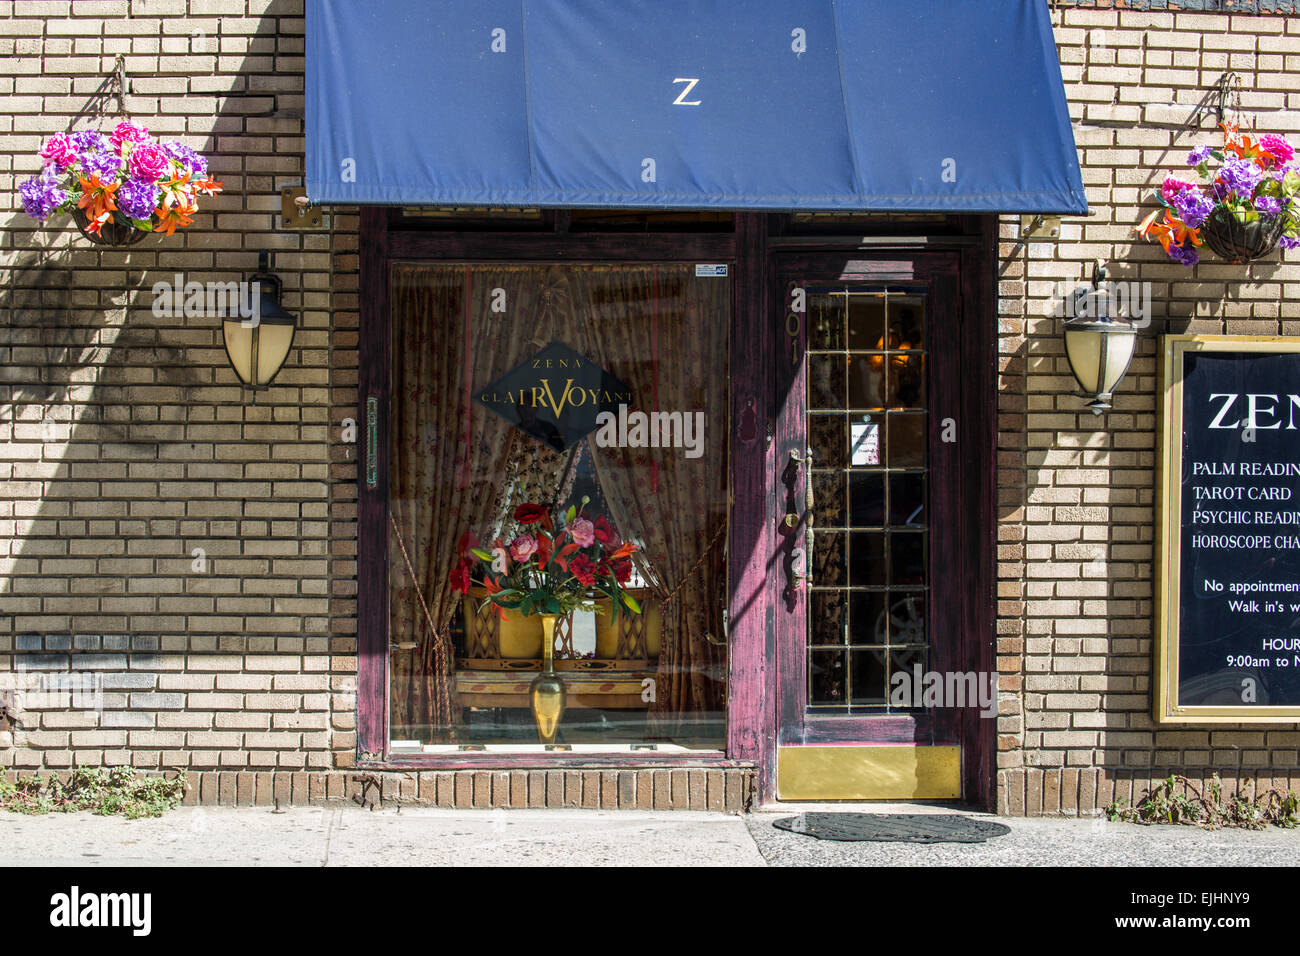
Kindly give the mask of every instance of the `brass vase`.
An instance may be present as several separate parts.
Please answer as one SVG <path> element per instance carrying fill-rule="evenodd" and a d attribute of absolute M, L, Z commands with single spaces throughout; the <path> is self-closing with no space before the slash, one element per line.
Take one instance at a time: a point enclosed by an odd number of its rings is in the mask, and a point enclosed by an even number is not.
<path fill-rule="evenodd" d="M 554 650 L 554 633 L 559 614 L 542 614 L 543 636 L 542 646 L 543 654 L 543 671 L 531 682 L 529 700 L 541 743 L 549 746 L 554 745 L 560 722 L 564 712 L 566 691 L 565 684 L 554 668 L 553 654 Z"/>

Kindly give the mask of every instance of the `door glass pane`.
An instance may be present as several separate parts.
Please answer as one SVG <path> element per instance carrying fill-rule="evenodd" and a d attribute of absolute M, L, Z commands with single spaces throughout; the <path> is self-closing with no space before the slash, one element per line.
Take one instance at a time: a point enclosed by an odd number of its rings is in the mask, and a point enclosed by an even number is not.
<path fill-rule="evenodd" d="M 397 527 L 390 544 L 390 747 L 393 753 L 487 750 L 717 750 L 725 743 L 728 340 L 731 295 L 728 278 L 697 276 L 692 264 L 397 264 L 391 276 L 393 343 L 389 505 Z M 539 731 L 531 687 L 546 665 L 540 595 L 565 581 L 577 605 L 559 613 L 550 654 L 565 706 L 552 742 Z M 829 395 L 842 407 L 844 358 L 838 355 L 840 383 L 836 391 L 834 361 L 827 365 Z M 500 613 L 486 598 L 494 589 L 515 592 Z M 625 591 L 639 610 L 622 603 L 615 616 L 611 599 Z M 827 671 L 846 683 L 843 662 Z M 837 627 L 827 609 L 828 634 Z"/>
<path fill-rule="evenodd" d="M 910 289 L 825 288 L 809 293 L 808 384 L 808 442 L 813 456 L 814 520 L 815 537 L 808 642 L 810 712 L 825 714 L 888 713 L 912 709 L 890 704 L 891 677 L 900 670 L 924 669 L 928 651 L 928 479 L 925 341 L 926 295 Z"/>

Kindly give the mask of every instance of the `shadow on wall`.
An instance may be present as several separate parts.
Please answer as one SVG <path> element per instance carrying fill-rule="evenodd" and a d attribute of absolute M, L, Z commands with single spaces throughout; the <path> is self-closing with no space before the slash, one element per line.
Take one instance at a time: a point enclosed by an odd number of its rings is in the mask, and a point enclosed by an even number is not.
<path fill-rule="evenodd" d="M 13 18 L 38 36 L 6 64 L 43 94 L 40 131 L 9 138 L 22 146 L 5 178 L 13 210 L 4 217 L 3 283 L 0 287 L 0 665 L 0 691 L 19 689 L 39 706 L 18 712 L 18 730 L 0 733 L 0 768 L 131 762 L 146 767 L 217 764 L 217 747 L 240 747 L 241 737 L 217 734 L 215 703 L 187 708 L 179 652 L 328 653 L 329 285 L 331 234 L 278 231 L 278 186 L 302 181 L 301 0 L 271 0 L 258 20 L 195 19 L 189 38 L 177 31 L 178 20 L 130 5 L 141 26 L 125 59 L 126 96 L 118 98 L 110 36 L 102 37 L 104 77 L 62 73 L 72 38 L 41 34 L 44 15 Z M 150 236 L 127 249 L 93 246 L 64 215 L 39 225 L 22 212 L 17 185 L 39 171 L 38 148 L 51 133 L 92 128 L 107 132 L 126 117 L 166 140 L 179 139 L 205 156 L 225 192 L 201 199 L 193 224 L 170 237 Z M 249 405 L 223 350 L 220 317 L 154 314 L 155 282 L 240 280 L 256 269 L 259 249 L 273 250 L 271 268 L 285 283 L 284 306 L 301 317 L 295 346 L 273 386 Z M 48 691 L 66 673 L 92 673 L 102 696 L 94 709 L 80 710 Z M 99 38 L 108 23 L 86 16 L 84 37 Z M 138 68 L 142 48 L 163 64 L 154 74 Z M 269 714 L 241 723 L 248 730 L 271 730 Z M 233 70 L 218 69 L 244 41 L 244 56 Z M 300 747 L 305 734 L 295 732 L 272 744 Z M 328 730 L 328 713 L 302 726 Z M 211 676 L 193 685 L 212 689 Z"/>

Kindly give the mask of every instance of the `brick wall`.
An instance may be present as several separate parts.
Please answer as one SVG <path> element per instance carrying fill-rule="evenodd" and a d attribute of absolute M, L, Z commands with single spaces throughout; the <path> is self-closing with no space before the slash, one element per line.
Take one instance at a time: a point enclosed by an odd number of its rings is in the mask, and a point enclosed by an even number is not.
<path fill-rule="evenodd" d="M 342 421 L 355 415 L 357 223 L 353 210 L 334 210 L 321 231 L 291 232 L 274 227 L 279 187 L 302 180 L 302 21 L 300 0 L 0 2 L 0 88 L 8 105 L 0 124 L 0 682 L 31 688 L 57 673 L 85 682 L 48 695 L 0 733 L 0 769 L 127 764 L 150 770 L 183 767 L 197 774 L 193 799 L 230 802 L 338 796 L 359 786 L 348 773 L 355 753 L 355 447 L 341 440 Z M 1130 233 L 1147 209 L 1140 195 L 1195 144 L 1216 142 L 1212 121 L 1180 130 L 1225 69 L 1243 75 L 1243 127 L 1300 134 L 1300 18 L 1086 9 L 1053 12 L 1092 216 L 1066 221 L 1060 243 L 1017 243 L 1018 219 L 1002 221 L 998 662 L 1002 675 L 998 784 L 1000 810 L 1014 814 L 1090 811 L 1118 794 L 1129 800 L 1170 770 L 1297 785 L 1300 732 L 1286 727 L 1154 728 L 1150 715 L 1156 335 L 1166 331 L 1300 334 L 1300 259 L 1180 268 Z M 226 193 L 205 201 L 192 229 L 118 251 L 91 246 L 64 221 L 36 230 L 17 205 L 16 184 L 37 170 L 36 148 L 53 131 L 117 123 L 116 100 L 100 89 L 123 54 L 131 117 L 208 155 Z M 154 281 L 238 279 L 253 271 L 259 250 L 268 249 L 299 327 L 292 356 L 270 390 L 250 404 L 224 360 L 218 320 L 154 316 Z M 1107 263 L 1112 277 L 1153 283 L 1153 321 L 1110 415 L 1097 421 L 1074 394 L 1056 320 L 1045 314 L 1063 287 L 1090 278 L 1094 261 Z M 642 779 L 557 773 L 535 778 L 562 803 L 635 786 L 678 806 L 668 770 Z M 450 774 L 394 777 L 392 792 L 439 800 L 496 800 L 497 785 Z M 71 707 L 57 695 L 97 693 L 96 707 Z M 501 795 L 512 801 L 518 775 L 499 774 Z"/>
<path fill-rule="evenodd" d="M 1300 18 L 1068 9 L 1052 13 L 1091 216 L 1065 220 L 1061 241 L 1018 244 L 1018 219 L 1005 218 L 1001 225 L 998 656 L 1002 690 L 998 725 L 999 809 L 1016 814 L 1088 812 L 1114 798 L 1139 799 L 1151 782 L 1177 770 L 1197 779 L 1219 770 L 1229 790 L 1240 784 L 1300 786 L 1296 726 L 1190 726 L 1156 730 L 1151 714 L 1153 607 L 1153 500 L 1157 443 L 1157 337 L 1163 333 L 1300 334 L 1300 255 L 1282 252 L 1249 266 L 1227 265 L 1207 250 L 1202 264 L 1187 270 L 1131 233 L 1151 207 L 1149 194 L 1166 172 L 1181 168 L 1193 145 L 1221 143 L 1212 116 L 1193 130 L 1183 129 L 1201 100 L 1227 69 L 1242 75 L 1241 129 L 1300 136 Z M 1063 290 L 1090 279 L 1097 260 L 1107 265 L 1111 279 L 1152 283 L 1152 320 L 1110 414 L 1096 419 L 1078 396 L 1063 351 L 1060 322 L 1046 314 Z"/>
<path fill-rule="evenodd" d="M 353 447 L 339 441 L 342 418 L 355 415 L 356 215 L 341 211 L 316 232 L 275 229 L 278 189 L 302 178 L 303 26 L 301 0 L 148 0 L 73 2 L 0 3 L 0 86 L 6 107 L 0 121 L 3 283 L 0 287 L 0 676 L 26 692 L 18 725 L 0 731 L 0 765 L 19 769 L 125 764 L 147 769 L 316 770 L 350 767 L 355 747 L 355 484 Z M 90 126 L 109 131 L 122 117 L 115 97 L 102 95 L 118 54 L 124 56 L 127 113 L 154 133 L 181 140 L 206 155 L 226 191 L 202 202 L 193 226 L 169 238 L 150 237 L 124 251 L 92 246 L 62 217 L 39 229 L 21 211 L 16 184 L 38 170 L 37 148 L 51 132 Z M 283 305 L 300 317 L 293 352 L 272 387 L 251 403 L 226 362 L 217 317 L 157 317 L 152 308 L 155 281 L 235 281 L 253 272 L 264 248 L 284 286 Z M 56 675 L 72 673 L 100 695 L 93 702 L 59 693 Z"/>

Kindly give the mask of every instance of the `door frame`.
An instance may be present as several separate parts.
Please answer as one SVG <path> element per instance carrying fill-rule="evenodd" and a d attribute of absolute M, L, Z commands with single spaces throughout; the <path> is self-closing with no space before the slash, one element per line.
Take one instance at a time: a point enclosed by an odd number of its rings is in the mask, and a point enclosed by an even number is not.
<path fill-rule="evenodd" d="M 404 222 L 400 210 L 370 206 L 359 208 L 357 369 L 336 369 L 332 384 L 342 392 L 356 388 L 356 543 L 357 765 L 363 767 L 449 769 L 520 767 L 555 768 L 573 765 L 576 759 L 553 754 L 542 760 L 470 753 L 455 759 L 391 757 L 387 751 L 388 660 L 388 372 L 391 361 L 388 270 L 393 259 L 630 259 L 735 263 L 731 333 L 731 453 L 729 458 L 732 504 L 728 537 L 729 638 L 726 754 L 722 757 L 682 758 L 641 754 L 634 763 L 653 766 L 753 767 L 757 773 L 756 799 L 774 801 L 777 751 L 777 693 L 774 618 L 780 597 L 769 585 L 776 545 L 775 424 L 775 351 L 783 335 L 783 316 L 772 312 L 770 294 L 779 258 L 802 252 L 855 252 L 858 259 L 889 250 L 955 250 L 961 257 L 963 327 L 974 334 L 961 381 L 981 398 L 971 437 L 982 459 L 971 471 L 973 507 L 967 510 L 964 529 L 970 562 L 967 614 L 978 670 L 993 669 L 996 419 L 995 216 L 951 216 L 916 226 L 875 223 L 886 236 L 864 238 L 856 224 L 800 227 L 784 214 L 736 213 L 734 232 L 614 233 L 566 233 L 564 210 L 556 211 L 537 229 L 511 224 L 431 230 Z M 968 802 L 993 810 L 995 722 L 976 720 L 976 726 L 963 725 L 963 791 Z M 615 766 L 630 763 L 624 755 L 577 762 Z M 340 652 L 353 642 L 339 639 Z"/>
<path fill-rule="evenodd" d="M 953 489 L 957 500 L 944 503 L 952 521 L 953 558 L 963 568 L 962 585 L 955 594 L 961 605 L 952 618 L 960 622 L 960 639 L 953 644 L 957 669 L 994 672 L 995 661 L 997 456 L 997 325 L 994 310 L 996 218 L 968 217 L 966 236 L 917 239 L 896 237 L 818 242 L 798 238 L 772 241 L 768 272 L 771 338 L 786 340 L 783 279 L 794 267 L 826 265 L 835 259 L 904 262 L 941 255 L 954 258 L 961 299 L 958 327 L 946 346 L 958 355 L 938 356 L 926 349 L 935 374 L 957 378 L 963 419 L 958 425 L 963 467 Z M 777 439 L 769 458 L 768 528 L 774 529 L 771 566 L 780 583 L 771 592 L 773 676 L 767 697 L 775 723 L 759 786 L 764 800 L 777 800 L 776 769 L 782 727 L 794 703 L 788 694 L 792 683 L 806 680 L 804 670 L 791 674 L 803 659 L 803 649 L 777 642 L 777 615 L 784 614 L 785 560 L 782 536 L 775 531 L 786 507 L 778 468 L 790 439 Z M 928 743 L 944 744 L 949 733 L 959 745 L 962 801 L 993 810 L 997 719 L 981 719 L 977 708 L 963 708 L 947 728 L 935 727 Z M 876 719 L 846 718 L 854 724 L 822 719 L 818 731 L 804 736 L 804 744 L 832 743 L 842 731 L 869 728 L 874 743 L 906 747 L 933 730 L 925 721 L 881 717 Z M 774 427 L 780 419 L 781 404 L 773 354 L 772 409 Z M 863 284 L 889 284 L 895 280 L 886 273 L 863 278 Z"/>

